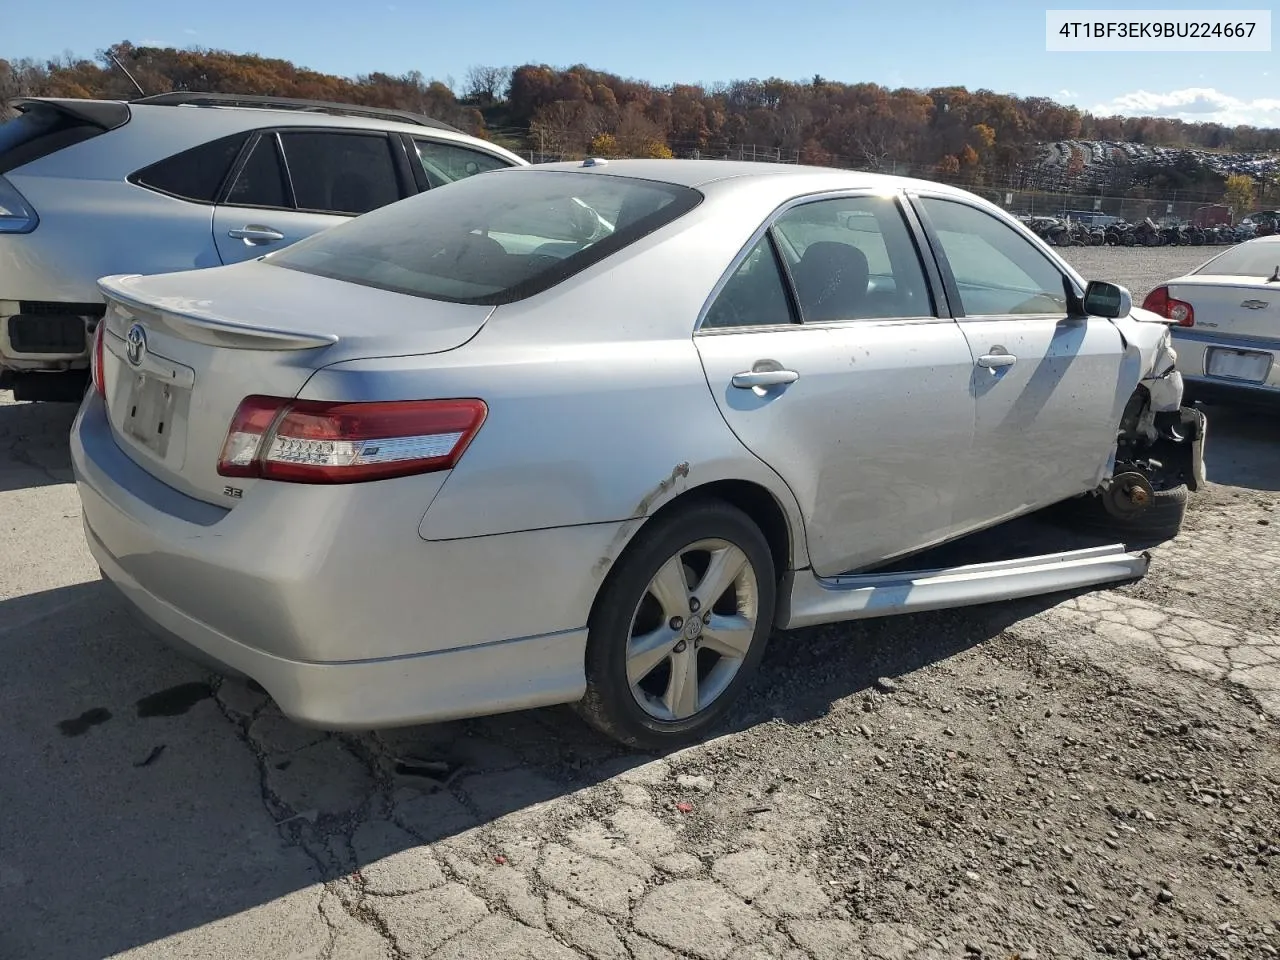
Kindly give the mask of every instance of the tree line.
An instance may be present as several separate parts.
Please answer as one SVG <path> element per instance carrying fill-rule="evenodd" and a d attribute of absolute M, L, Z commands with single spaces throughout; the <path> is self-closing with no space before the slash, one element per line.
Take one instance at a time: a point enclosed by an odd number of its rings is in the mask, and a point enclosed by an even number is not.
<path fill-rule="evenodd" d="M 428 79 L 416 71 L 398 75 L 373 73 L 347 78 L 320 73 L 281 59 L 215 50 L 147 47 L 123 41 L 88 59 L 66 56 L 51 61 L 0 60 L 0 97 L 41 96 L 128 98 L 138 94 L 121 64 L 147 94 L 179 90 L 275 95 L 339 101 L 417 111 L 526 152 L 544 155 L 713 156 L 748 155 L 789 161 L 915 173 L 972 184 L 1014 185 L 1040 143 L 1075 139 L 1127 141 L 1167 147 L 1247 152 L 1280 151 L 1280 130 L 1152 117 L 1099 117 L 1042 97 L 1022 97 L 955 86 L 926 89 L 890 89 L 874 83 L 843 83 L 816 76 L 804 81 L 748 79 L 712 85 L 678 84 L 659 86 L 580 65 L 563 68 L 531 63 L 512 68 L 474 66 L 460 83 Z M 1223 190 L 1223 179 L 1208 169 L 1187 171 L 1188 187 Z"/>

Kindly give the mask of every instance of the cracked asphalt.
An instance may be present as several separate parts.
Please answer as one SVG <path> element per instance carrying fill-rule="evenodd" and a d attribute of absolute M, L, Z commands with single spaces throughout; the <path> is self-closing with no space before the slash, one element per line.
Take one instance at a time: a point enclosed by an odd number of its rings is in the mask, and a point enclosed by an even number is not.
<path fill-rule="evenodd" d="M 72 409 L 15 403 L 0 393 L 0 958 L 317 958 L 532 958 L 878 960 L 996 957 L 1278 957 L 1280 948 L 1280 423 L 1272 414 L 1210 409 L 1209 489 L 1195 496 L 1182 536 L 1157 548 L 1147 578 L 1111 589 L 775 635 L 758 681 L 716 739 L 664 757 L 629 754 L 589 733 L 566 708 L 372 734 L 331 735 L 294 726 L 253 686 L 216 678 L 136 628 L 86 553 L 64 444 Z"/>

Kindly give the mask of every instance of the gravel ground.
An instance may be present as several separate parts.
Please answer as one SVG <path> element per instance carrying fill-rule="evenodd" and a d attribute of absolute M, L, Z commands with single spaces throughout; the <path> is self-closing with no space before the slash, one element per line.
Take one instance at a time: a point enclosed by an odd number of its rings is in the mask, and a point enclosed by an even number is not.
<path fill-rule="evenodd" d="M 1211 486 L 1195 496 L 1183 535 L 1158 549 L 1145 580 L 1113 589 L 775 635 L 757 683 L 719 738 L 663 758 L 628 754 L 589 734 L 566 709 L 364 735 L 326 735 L 291 725 L 258 690 L 208 675 L 142 634 L 101 582 L 83 546 L 77 499 L 66 466 L 66 408 L 13 404 L 0 394 L 0 770 L 0 958 L 103 958 L 616 958 L 620 960 L 821 960 L 1051 957 L 1266 958 L 1280 956 L 1280 539 L 1280 431 L 1275 418 L 1213 409 L 1208 449 Z M 1137 293 L 1191 263 L 1190 251 L 1071 251 L 1083 271 L 1125 281 Z"/>
<path fill-rule="evenodd" d="M 1129 289 L 1135 301 L 1140 304 L 1150 290 L 1164 282 L 1191 271 L 1228 247 L 1220 246 L 1146 248 L 1108 247 L 1057 247 L 1058 252 L 1087 279 L 1107 280 L 1119 283 Z"/>

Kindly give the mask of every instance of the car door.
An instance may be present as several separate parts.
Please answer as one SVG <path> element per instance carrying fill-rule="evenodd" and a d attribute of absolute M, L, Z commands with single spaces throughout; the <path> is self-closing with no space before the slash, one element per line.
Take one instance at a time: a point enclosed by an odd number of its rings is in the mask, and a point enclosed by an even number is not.
<path fill-rule="evenodd" d="M 414 193 L 405 164 L 397 164 L 396 151 L 404 152 L 399 140 L 379 131 L 309 130 L 262 131 L 248 149 L 213 215 L 214 238 L 223 264 L 257 258 L 328 227 Z"/>
<path fill-rule="evenodd" d="M 779 212 L 729 271 L 705 311 L 695 337 L 711 390 L 728 424 L 746 447 L 783 477 L 801 505 L 812 568 L 821 577 L 847 572 L 936 542 L 950 535 L 958 475 L 954 466 L 968 459 L 975 413 L 969 387 L 972 359 L 959 327 L 935 308 L 926 272 L 899 199 L 885 196 L 846 195 L 803 201 Z"/>
<path fill-rule="evenodd" d="M 1116 440 L 1120 413 L 1136 378 L 1122 373 L 1124 350 L 1119 330 L 1108 319 L 1078 315 L 1068 302 L 1068 288 L 1074 301 L 1083 291 L 1028 238 L 998 215 L 962 199 L 924 195 L 913 198 L 929 233 L 957 320 L 975 359 L 970 383 L 977 410 L 975 436 L 963 494 L 957 501 L 957 523 L 964 528 L 978 528 L 1093 488 Z"/>

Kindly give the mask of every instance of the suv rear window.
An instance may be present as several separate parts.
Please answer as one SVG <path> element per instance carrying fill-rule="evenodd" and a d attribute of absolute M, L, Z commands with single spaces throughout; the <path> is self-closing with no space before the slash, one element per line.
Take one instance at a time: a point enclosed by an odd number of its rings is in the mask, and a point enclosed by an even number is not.
<path fill-rule="evenodd" d="M 265 258 L 267 263 L 316 275 L 437 300 L 490 305 L 508 303 L 536 294 L 596 263 L 691 210 L 703 197 L 696 190 L 672 184 L 607 175 L 518 168 L 465 179 L 373 212 L 309 238 Z"/>
<path fill-rule="evenodd" d="M 66 147 L 107 132 L 103 127 L 51 107 L 35 106 L 14 118 L 0 124 L 0 175 L 54 153 Z"/>
<path fill-rule="evenodd" d="M 200 145 L 166 158 L 138 171 L 130 177 L 131 182 L 178 198 L 210 204 L 215 201 L 223 181 L 247 138 L 248 133 L 239 133 Z"/>

